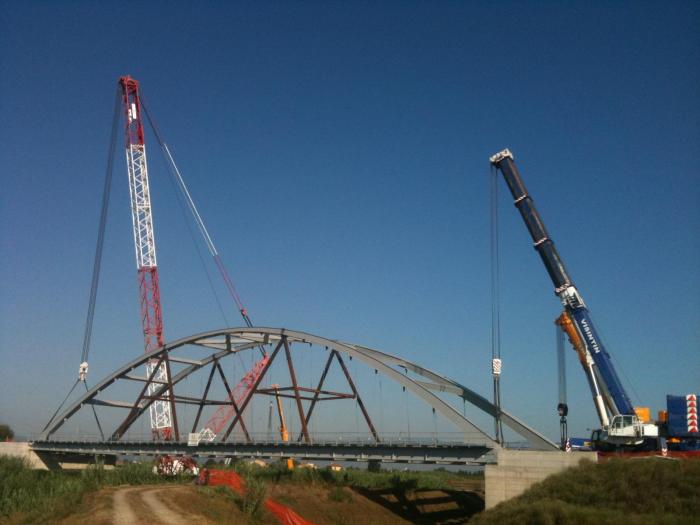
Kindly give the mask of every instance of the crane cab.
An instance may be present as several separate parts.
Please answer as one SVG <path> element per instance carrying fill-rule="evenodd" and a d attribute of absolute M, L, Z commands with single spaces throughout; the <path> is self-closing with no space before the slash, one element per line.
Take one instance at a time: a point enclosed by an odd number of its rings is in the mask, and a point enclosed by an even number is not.
<path fill-rule="evenodd" d="M 593 430 L 591 437 L 591 442 L 595 450 L 605 451 L 618 446 L 633 446 L 640 445 L 651 438 L 658 438 L 659 433 L 656 425 L 652 423 L 645 423 L 636 415 L 623 414 L 625 415 L 616 415 L 612 417 L 610 425 L 602 429 Z"/>

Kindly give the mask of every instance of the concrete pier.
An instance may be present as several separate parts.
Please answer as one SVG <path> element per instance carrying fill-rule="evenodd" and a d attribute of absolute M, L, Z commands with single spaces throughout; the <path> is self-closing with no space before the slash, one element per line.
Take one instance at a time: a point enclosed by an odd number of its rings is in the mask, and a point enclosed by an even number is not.
<path fill-rule="evenodd" d="M 485 508 L 490 509 L 499 503 L 520 495 L 531 486 L 551 475 L 577 465 L 583 460 L 597 462 L 597 456 L 595 452 L 571 452 L 510 450 L 502 449 L 497 452 L 497 464 L 486 465 L 485 472 Z"/>

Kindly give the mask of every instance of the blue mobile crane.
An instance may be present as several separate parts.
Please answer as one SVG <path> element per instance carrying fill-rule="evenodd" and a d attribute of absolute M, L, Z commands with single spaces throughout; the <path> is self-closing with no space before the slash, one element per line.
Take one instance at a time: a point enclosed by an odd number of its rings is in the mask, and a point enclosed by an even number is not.
<path fill-rule="evenodd" d="M 655 423 L 646 423 L 639 418 L 615 370 L 609 355 L 597 333 L 587 307 L 578 291 L 572 282 L 554 244 L 549 235 L 531 197 L 527 191 L 516 167 L 512 153 L 506 149 L 490 157 L 490 164 L 501 172 L 508 186 L 517 207 L 533 240 L 535 249 L 539 254 L 554 285 L 554 290 L 565 309 L 556 322 L 567 335 L 578 356 L 588 381 L 601 426 L 593 435 L 593 441 L 604 447 L 635 447 L 658 442 L 659 430 Z"/>

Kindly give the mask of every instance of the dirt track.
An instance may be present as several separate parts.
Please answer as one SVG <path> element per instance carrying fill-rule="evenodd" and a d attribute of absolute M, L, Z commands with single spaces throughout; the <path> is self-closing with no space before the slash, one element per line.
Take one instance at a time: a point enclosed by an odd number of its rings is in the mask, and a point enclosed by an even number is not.
<path fill-rule="evenodd" d="M 90 497 L 74 515 L 60 521 L 61 525 L 148 525 L 152 524 L 169 525 L 210 525 L 216 523 L 203 516 L 198 505 L 192 499 L 195 492 L 193 487 L 159 485 L 157 486 L 133 486 L 104 489 Z"/>
<path fill-rule="evenodd" d="M 113 495 L 112 523 L 116 525 L 147 524 L 187 525 L 191 524 L 206 525 L 213 523 L 200 515 L 190 513 L 178 505 L 177 511 L 173 510 L 172 503 L 177 500 L 178 496 L 184 496 L 189 490 L 184 487 L 165 487 L 161 486 L 152 488 L 136 487 L 131 487 L 116 490 Z M 168 503 L 163 502 L 166 498 Z"/>
<path fill-rule="evenodd" d="M 451 524 L 466 523 L 471 515 L 483 508 L 483 501 L 474 493 L 457 491 L 416 490 L 406 495 L 389 490 L 333 489 L 319 485 L 270 484 L 268 495 L 289 506 L 304 518 L 318 525 L 407 525 L 411 523 L 432 524 L 438 523 Z M 88 496 L 72 516 L 53 522 L 62 525 L 121 525 L 180 524 L 203 525 L 243 525 L 252 521 L 228 497 L 208 488 L 202 489 L 189 485 L 149 485 L 106 488 Z M 272 515 L 266 514 L 255 521 L 261 525 L 280 525 Z"/>

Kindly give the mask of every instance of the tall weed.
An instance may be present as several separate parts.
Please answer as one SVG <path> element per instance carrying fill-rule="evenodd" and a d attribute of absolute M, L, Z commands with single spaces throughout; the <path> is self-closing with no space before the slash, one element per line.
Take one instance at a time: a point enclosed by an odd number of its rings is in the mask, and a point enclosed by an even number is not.
<path fill-rule="evenodd" d="M 267 494 L 267 485 L 263 480 L 252 476 L 247 476 L 245 479 L 245 487 L 246 489 L 242 499 L 241 510 L 252 518 L 256 519 L 260 518 L 264 511 L 264 504 Z"/>

